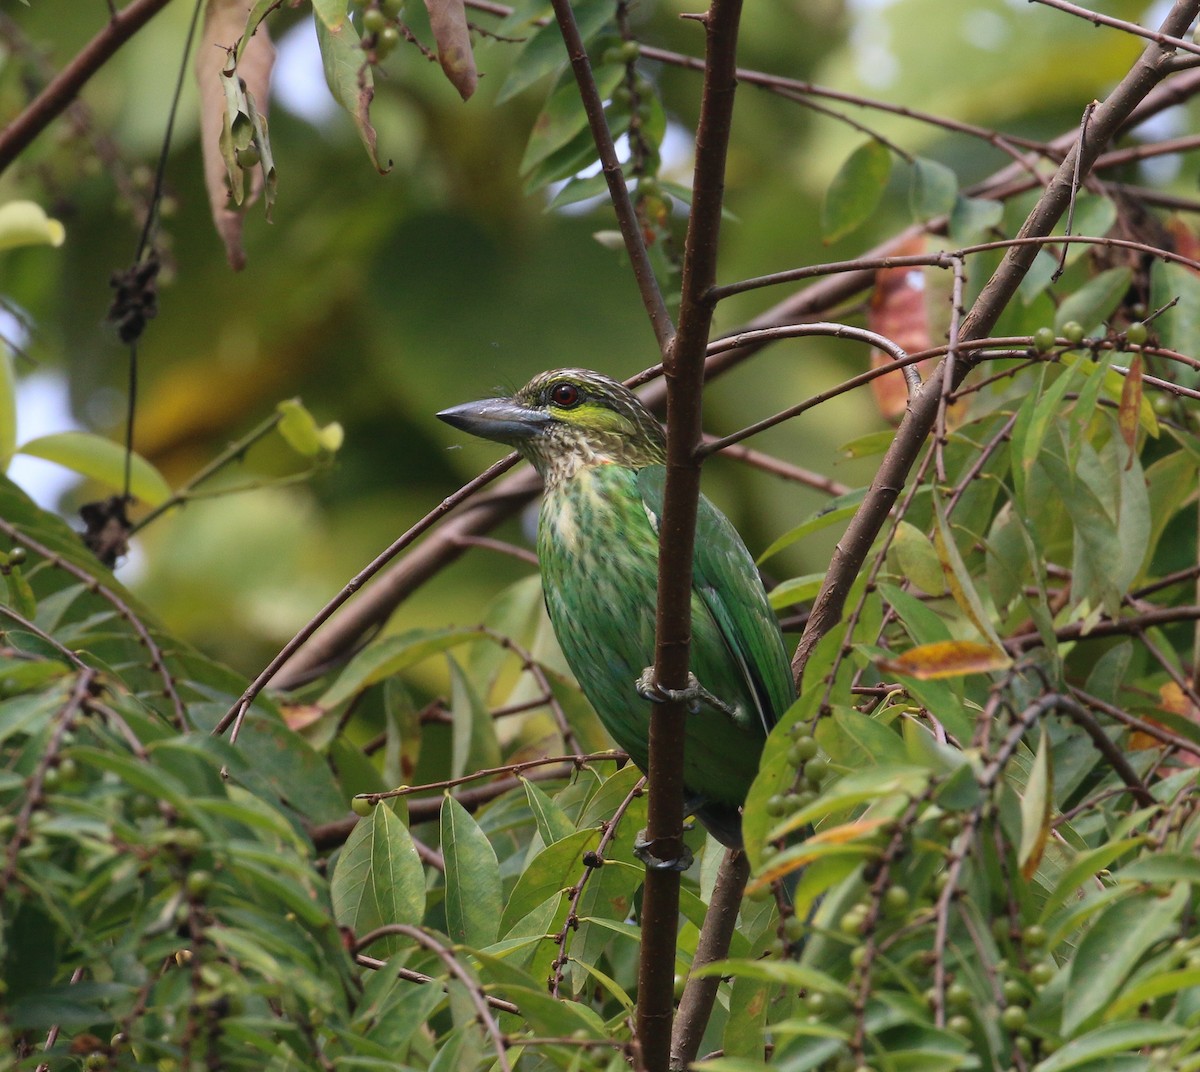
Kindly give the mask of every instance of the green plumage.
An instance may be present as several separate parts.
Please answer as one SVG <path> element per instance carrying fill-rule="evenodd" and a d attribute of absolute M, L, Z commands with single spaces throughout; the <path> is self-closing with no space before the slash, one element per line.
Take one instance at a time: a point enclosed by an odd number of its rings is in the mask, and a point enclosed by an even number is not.
<path fill-rule="evenodd" d="M 538 552 L 547 608 L 561 648 L 582 689 L 615 741 L 643 771 L 647 768 L 650 706 L 635 688 L 643 669 L 653 664 L 659 523 L 665 478 L 662 428 L 627 388 L 595 373 L 569 368 L 541 374 L 511 399 L 491 399 L 446 410 L 438 416 L 466 431 L 513 445 L 537 467 L 546 484 L 539 520 Z M 684 769 L 686 805 L 725 845 L 740 845 L 740 807 L 754 777 L 766 734 L 796 697 L 787 654 L 752 558 L 730 522 L 702 495 L 699 506 L 693 568 L 691 670 L 703 688 L 717 698 L 728 711 L 706 703 L 687 718 Z"/>

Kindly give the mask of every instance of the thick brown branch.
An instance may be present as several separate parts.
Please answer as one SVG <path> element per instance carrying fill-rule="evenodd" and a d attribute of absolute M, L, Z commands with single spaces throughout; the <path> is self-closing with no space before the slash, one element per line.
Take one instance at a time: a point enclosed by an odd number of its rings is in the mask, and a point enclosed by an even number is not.
<path fill-rule="evenodd" d="M 736 43 L 742 0 L 714 0 L 703 20 L 706 32 L 706 69 L 697 134 L 691 210 L 684 250 L 678 331 L 663 364 L 667 385 L 667 458 L 663 516 L 661 521 L 654 677 L 666 688 L 681 690 L 687 685 L 689 671 L 692 569 L 701 462 L 697 452 L 702 438 L 701 402 L 707 345 L 714 306 L 706 297 L 715 281 L 726 162 L 736 85 Z M 679 872 L 648 867 L 644 886 L 636 1032 L 643 1065 L 650 1072 L 667 1072 L 670 1062 L 675 956 L 679 901 Z M 685 706 L 680 700 L 653 705 L 649 736 L 649 796 L 646 840 L 651 854 L 660 859 L 676 859 L 683 855 L 683 754 Z"/>
<path fill-rule="evenodd" d="M 134 0 L 128 6 L 113 15 L 106 26 L 96 35 L 17 117 L 0 131 L 0 173 L 5 170 L 51 121 L 64 111 L 75 98 L 83 86 L 121 46 L 171 0 Z"/>
<path fill-rule="evenodd" d="M 750 868 L 747 856 L 741 850 L 727 850 L 720 868 L 692 963 L 692 972 L 727 956 L 729 950 Z M 671 1053 L 671 1069 L 675 1072 L 685 1069 L 695 1060 L 716 999 L 720 978 L 716 976 L 697 977 L 689 975 L 680 1004 L 672 1036 Z"/>

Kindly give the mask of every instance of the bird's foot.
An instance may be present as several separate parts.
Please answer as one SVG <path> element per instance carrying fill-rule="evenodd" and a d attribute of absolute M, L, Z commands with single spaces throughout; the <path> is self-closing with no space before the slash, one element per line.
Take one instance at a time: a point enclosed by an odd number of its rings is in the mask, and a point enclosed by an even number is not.
<path fill-rule="evenodd" d="M 678 857 L 665 859 L 655 856 L 650 850 L 654 843 L 646 838 L 647 831 L 643 828 L 635 837 L 633 845 L 633 852 L 645 865 L 648 869 L 655 870 L 685 872 L 691 867 L 694 861 L 694 855 L 686 845 L 681 842 L 682 852 Z"/>
<path fill-rule="evenodd" d="M 693 673 L 689 672 L 687 686 L 682 690 L 669 689 L 657 682 L 655 678 L 653 665 L 644 669 L 636 682 L 636 690 L 642 698 L 655 703 L 663 703 L 671 701 L 685 702 L 689 714 L 698 714 L 702 706 L 706 705 L 730 717 L 734 717 L 735 711 L 713 694 L 704 688 Z"/>

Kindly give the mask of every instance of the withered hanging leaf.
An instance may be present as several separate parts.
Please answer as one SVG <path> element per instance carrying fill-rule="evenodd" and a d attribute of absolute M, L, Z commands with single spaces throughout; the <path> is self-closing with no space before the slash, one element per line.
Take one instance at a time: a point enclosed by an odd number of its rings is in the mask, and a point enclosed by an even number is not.
<path fill-rule="evenodd" d="M 469 99 L 477 87 L 478 77 L 473 55 L 465 9 L 464 0 L 425 0 L 425 6 L 429 15 L 431 31 L 437 44 L 439 62 L 445 74 L 464 100 Z"/>
<path fill-rule="evenodd" d="M 238 152 L 254 145 L 263 161 L 271 159 L 257 143 L 256 128 L 247 99 L 251 95 L 261 113 L 265 113 L 275 52 L 264 24 L 257 23 L 252 36 L 242 41 L 247 28 L 247 8 L 243 0 L 208 0 L 195 68 L 200 101 L 200 122 L 205 181 L 216 230 L 224 243 L 229 264 L 237 271 L 246 264 L 242 243 L 242 213 L 259 195 L 264 181 L 263 170 L 255 166 L 244 167 L 237 159 Z M 250 180 L 248 192 L 241 185 L 248 171 Z M 260 129 L 265 138 L 265 122 Z"/>
<path fill-rule="evenodd" d="M 1123 440 L 1130 451 L 1125 469 L 1131 468 L 1136 455 L 1137 436 L 1142 405 L 1143 361 L 1141 352 L 1137 352 L 1133 356 L 1123 383 L 1118 416 L 1119 427 Z"/>
<path fill-rule="evenodd" d="M 876 664 L 881 671 L 900 674 L 923 680 L 927 680 L 1003 670 L 1011 665 L 1011 660 L 1003 648 L 973 641 L 939 641 L 917 646 L 893 659 L 879 659 Z"/>
<path fill-rule="evenodd" d="M 896 267 L 877 270 L 867 316 L 868 328 L 888 338 L 909 353 L 914 353 L 931 347 L 929 317 L 926 303 L 925 278 L 920 268 Z M 889 420 L 897 420 L 905 413 L 908 403 L 908 387 L 898 367 L 895 372 L 872 381 L 871 386 L 881 415 Z M 918 255 L 926 251 L 925 235 L 918 235 L 889 250 L 889 255 L 900 256 Z M 893 365 L 892 356 L 874 348 L 871 353 L 871 368 Z M 933 361 L 925 361 L 918 366 L 923 372 Z"/>

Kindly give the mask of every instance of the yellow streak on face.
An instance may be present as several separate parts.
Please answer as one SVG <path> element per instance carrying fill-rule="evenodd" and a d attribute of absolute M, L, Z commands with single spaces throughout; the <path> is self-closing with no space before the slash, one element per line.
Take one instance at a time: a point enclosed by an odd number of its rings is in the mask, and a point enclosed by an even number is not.
<path fill-rule="evenodd" d="M 573 426 L 587 430 L 620 434 L 633 434 L 636 430 L 629 420 L 611 408 L 592 402 L 586 402 L 570 410 L 551 405 L 547 408 L 553 416 Z"/>

